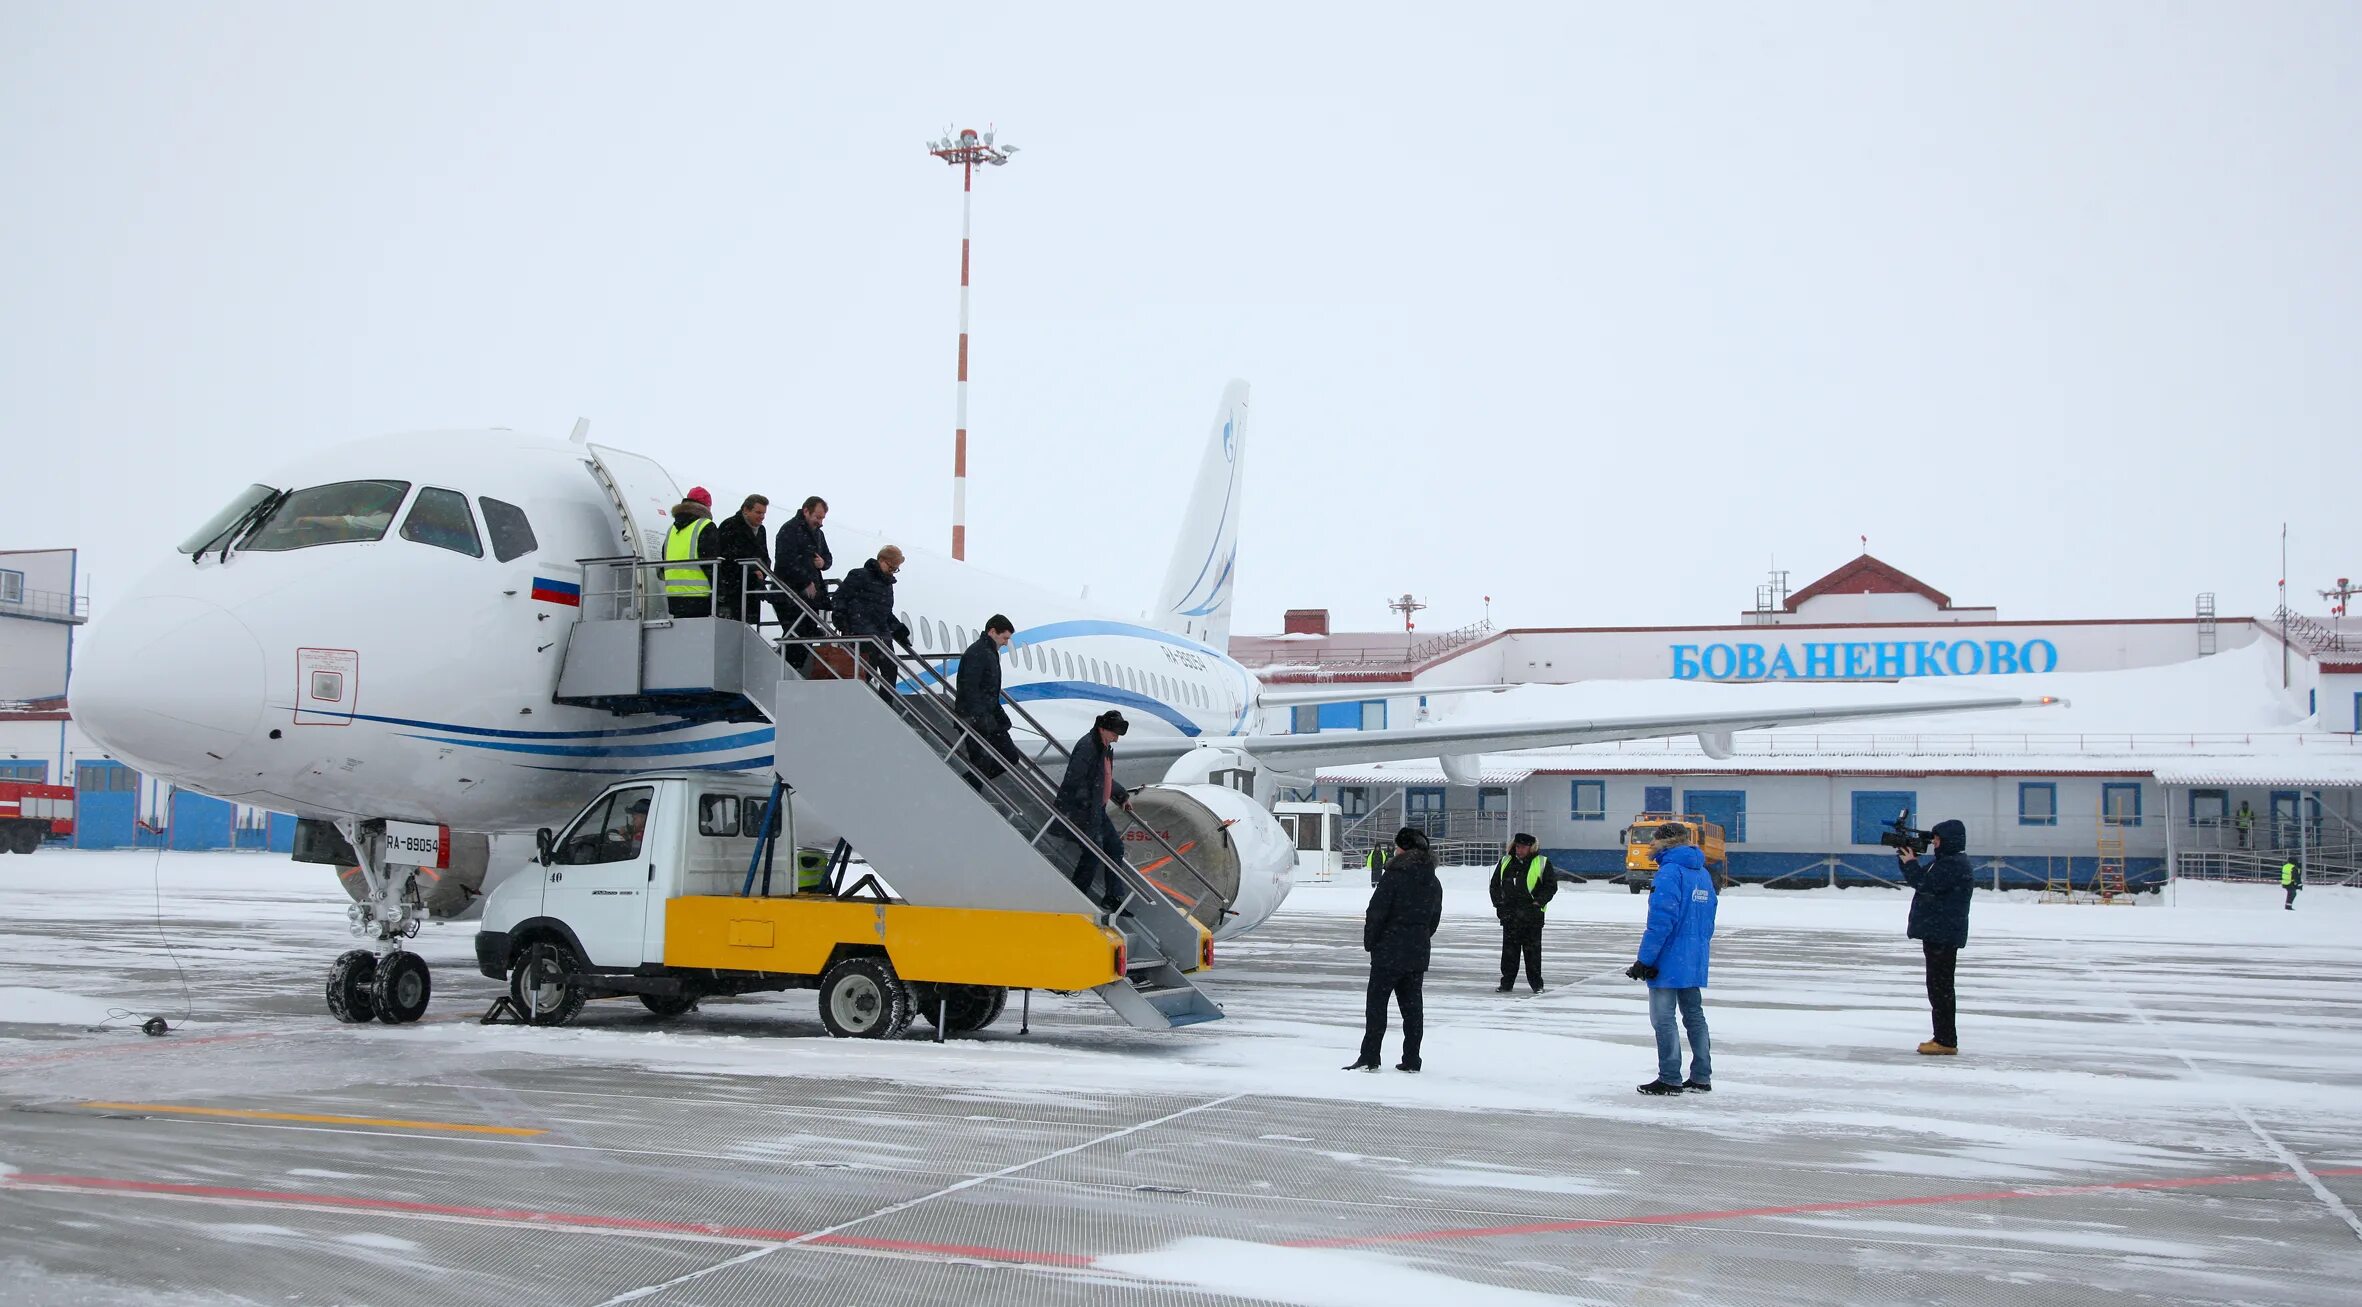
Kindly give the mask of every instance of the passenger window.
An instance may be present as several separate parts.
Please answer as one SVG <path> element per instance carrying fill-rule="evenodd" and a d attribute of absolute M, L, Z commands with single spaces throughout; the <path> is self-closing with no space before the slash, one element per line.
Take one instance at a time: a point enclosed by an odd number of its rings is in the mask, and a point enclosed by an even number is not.
<path fill-rule="evenodd" d="M 453 491 L 430 487 L 421 491 L 400 532 L 402 538 L 478 558 L 482 558 L 482 549 L 465 496 Z"/>
<path fill-rule="evenodd" d="M 762 833 L 776 838 L 780 833 L 775 814 L 767 814 L 768 799 L 749 796 L 743 800 L 743 812 L 740 829 L 743 834 L 752 837 Z M 766 831 L 766 819 L 769 823 Z"/>
<path fill-rule="evenodd" d="M 514 505 L 486 497 L 479 497 L 478 501 L 497 562 L 507 562 L 537 550 L 537 541 L 524 512 Z"/>
<path fill-rule="evenodd" d="M 287 496 L 243 547 L 252 551 L 285 551 L 334 543 L 374 542 L 382 539 L 410 486 L 406 481 L 366 480 L 335 483 L 298 490 Z"/>
<path fill-rule="evenodd" d="M 735 837 L 741 833 L 740 819 L 741 809 L 740 796 L 721 794 L 704 794 L 699 799 L 699 834 L 709 837 Z"/>
<path fill-rule="evenodd" d="M 644 840 L 645 828 L 653 794 L 652 787 L 641 787 L 610 794 L 585 813 L 555 848 L 552 863 L 559 865 L 594 865 L 631 861 L 639 856 Z"/>

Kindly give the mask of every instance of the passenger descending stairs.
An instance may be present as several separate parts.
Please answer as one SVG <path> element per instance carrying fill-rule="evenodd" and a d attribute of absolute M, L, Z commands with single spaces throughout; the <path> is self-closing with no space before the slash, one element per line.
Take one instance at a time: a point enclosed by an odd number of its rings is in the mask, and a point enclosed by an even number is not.
<path fill-rule="evenodd" d="M 652 592 L 644 585 L 620 588 L 627 600 L 585 613 L 571 633 L 555 700 L 625 712 L 665 711 L 735 720 L 768 718 L 775 726 L 774 767 L 797 801 L 850 843 L 901 900 L 926 906 L 1103 915 L 1126 939 L 1127 978 L 1093 991 L 1130 1024 L 1143 1029 L 1165 1029 L 1221 1018 L 1222 1010 L 1190 976 L 1210 960 L 1210 936 L 1186 911 L 1123 860 L 1110 859 L 1055 811 L 1055 785 L 1030 758 L 1008 761 L 1001 777 L 973 782 L 963 757 L 974 736 L 953 710 L 953 698 L 938 668 L 909 648 L 822 634 L 807 641 L 816 647 L 857 645 L 898 690 L 889 694 L 866 680 L 829 677 L 815 655 L 810 680 L 793 672 L 758 628 L 731 619 L 643 617 L 629 595 Z M 1122 888 L 1121 906 L 1107 915 L 1066 873 L 1084 855 Z M 585 560 L 586 576 L 599 567 L 647 569 L 636 560 Z M 1159 875 L 1197 875 L 1178 855 Z M 806 608 L 805 616 L 816 627 L 826 619 Z"/>

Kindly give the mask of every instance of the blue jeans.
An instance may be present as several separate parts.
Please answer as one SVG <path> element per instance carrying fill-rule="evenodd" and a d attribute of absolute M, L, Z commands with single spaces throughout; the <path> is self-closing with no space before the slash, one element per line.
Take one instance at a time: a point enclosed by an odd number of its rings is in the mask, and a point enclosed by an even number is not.
<path fill-rule="evenodd" d="M 1711 1067 L 1709 1035 L 1703 1013 L 1701 988 L 1653 988 L 1649 989 L 1650 1015 L 1656 1038 L 1660 1081 L 1671 1084 L 1684 1084 L 1680 1043 L 1675 1024 L 1677 1008 L 1682 1025 L 1686 1027 L 1691 1053 L 1690 1071 L 1687 1080 L 1703 1084 L 1711 1084 Z"/>

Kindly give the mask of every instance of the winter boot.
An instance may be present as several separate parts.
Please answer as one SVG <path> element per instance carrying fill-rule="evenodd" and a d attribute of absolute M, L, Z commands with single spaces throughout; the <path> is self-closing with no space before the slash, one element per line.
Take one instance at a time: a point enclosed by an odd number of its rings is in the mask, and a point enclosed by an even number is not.
<path fill-rule="evenodd" d="M 1923 1055 L 1940 1055 L 1944 1056 L 1957 1055 L 1958 1050 L 1956 1046 L 1941 1044 L 1931 1039 L 1920 1044 L 1917 1048 L 1917 1052 Z"/>
<path fill-rule="evenodd" d="M 1638 1093 L 1655 1096 L 1681 1094 L 1684 1090 L 1684 1085 L 1658 1080 L 1653 1080 L 1637 1087 Z"/>
<path fill-rule="evenodd" d="M 1681 1088 L 1686 1092 L 1704 1093 L 1711 1092 L 1711 1083 L 1692 1079 L 1684 1082 Z"/>

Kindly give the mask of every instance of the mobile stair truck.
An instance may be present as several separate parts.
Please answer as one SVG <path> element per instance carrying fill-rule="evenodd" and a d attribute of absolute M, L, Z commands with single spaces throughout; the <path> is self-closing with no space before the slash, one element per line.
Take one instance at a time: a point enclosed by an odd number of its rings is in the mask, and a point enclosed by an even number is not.
<path fill-rule="evenodd" d="M 561 832 L 543 831 L 536 863 L 500 882 L 485 901 L 476 948 L 481 972 L 509 982 L 511 1001 L 530 1024 L 563 1024 L 591 998 L 632 994 L 658 1015 L 682 1013 L 704 996 L 814 987 L 823 1024 L 836 1037 L 893 1038 L 922 1014 L 943 1034 L 982 1029 L 1001 1015 L 1009 990 L 1091 991 L 1134 1027 L 1161 1030 L 1220 1018 L 1221 1009 L 1192 978 L 1210 964 L 1223 901 L 1216 881 L 1168 844 L 1151 877 L 1101 853 L 1054 809 L 1055 786 L 1030 759 L 987 781 L 961 761 L 975 736 L 955 714 L 943 670 L 905 644 L 827 635 L 824 616 L 807 609 L 815 649 L 859 646 L 882 684 L 831 675 L 845 659 L 812 657 L 807 678 L 790 669 L 762 628 L 726 618 L 665 618 L 655 563 L 622 558 L 585 560 L 586 582 L 605 571 L 609 585 L 586 588 L 557 682 L 559 702 L 774 724 L 776 776 L 691 770 L 619 778 Z M 1066 875 L 1087 849 L 1124 890 L 1120 908 L 1105 912 Z M 834 848 L 825 885 L 798 870 L 799 850 Z"/>

